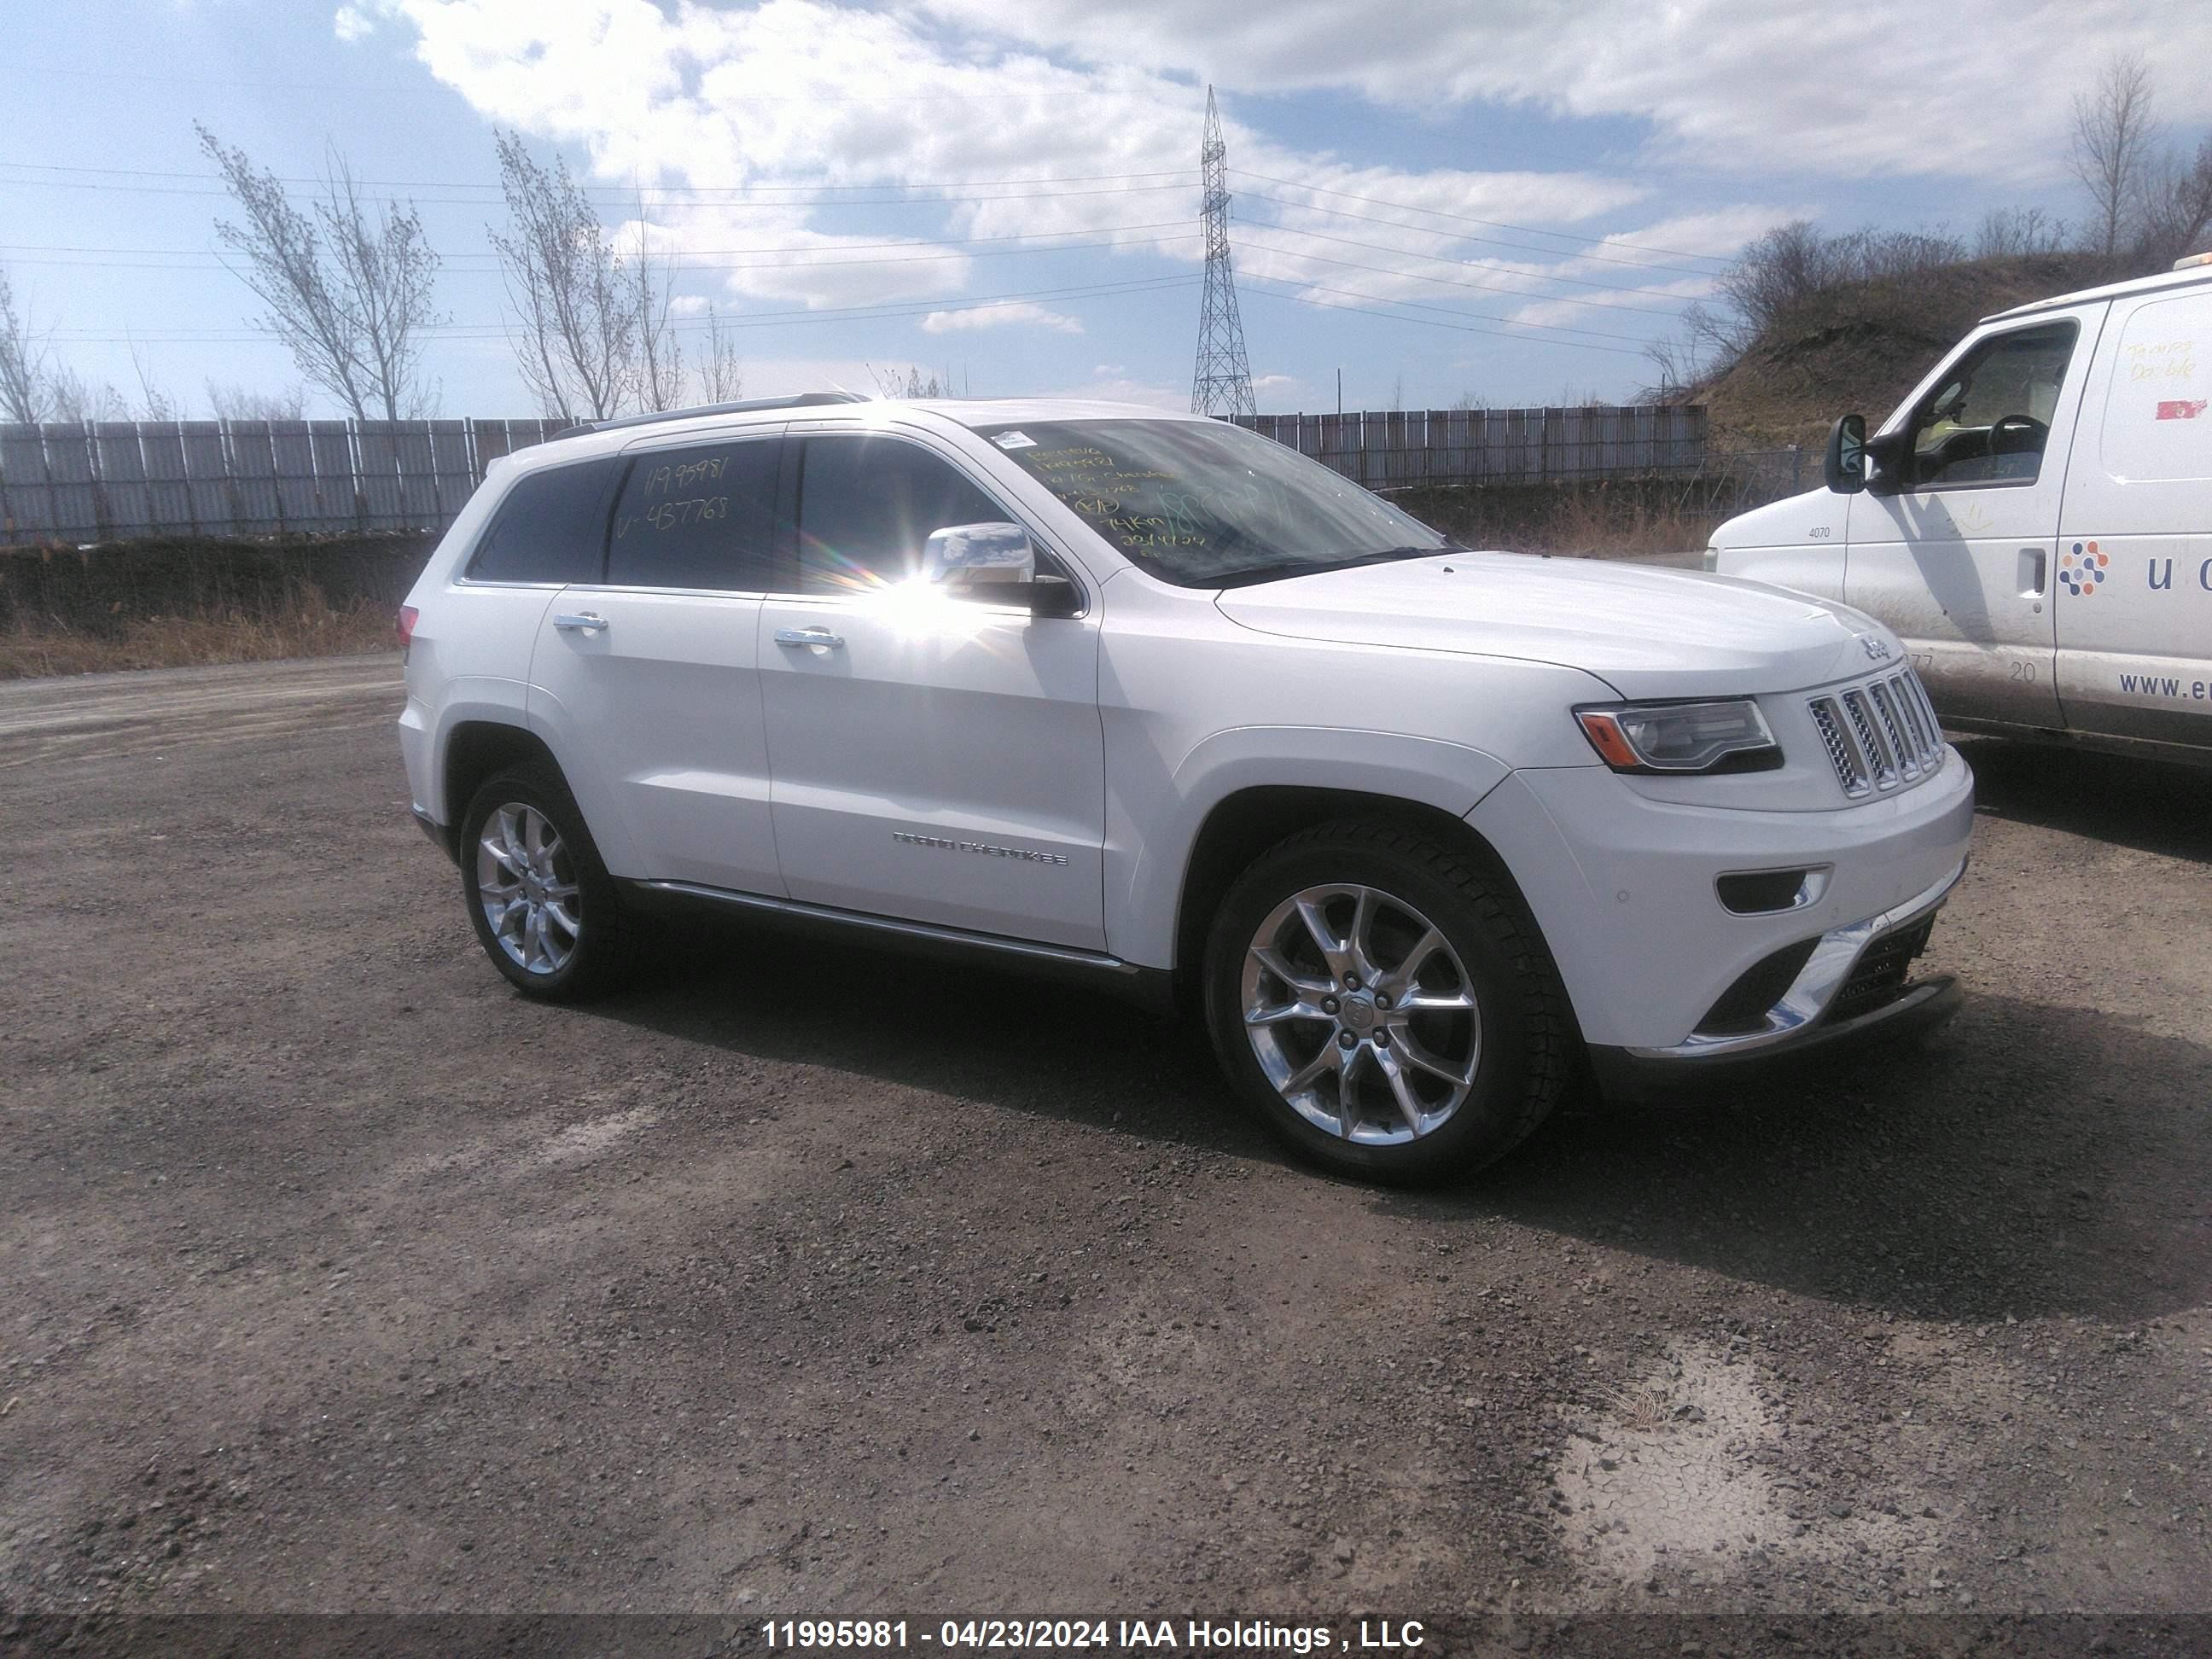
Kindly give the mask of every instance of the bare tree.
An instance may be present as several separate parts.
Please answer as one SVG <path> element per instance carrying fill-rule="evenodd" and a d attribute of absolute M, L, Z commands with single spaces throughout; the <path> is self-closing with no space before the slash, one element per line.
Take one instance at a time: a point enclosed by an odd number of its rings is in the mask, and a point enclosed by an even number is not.
<path fill-rule="evenodd" d="M 137 341 L 131 340 L 129 348 L 133 370 L 139 385 L 141 398 L 137 418 L 154 422 L 173 422 L 185 417 L 181 404 L 154 380 L 149 354 L 143 353 Z"/>
<path fill-rule="evenodd" d="M 299 420 L 304 416 L 305 389 L 295 385 L 274 392 L 257 392 L 233 384 L 218 383 L 211 380 L 205 383 L 205 392 L 214 418 L 223 421 Z"/>
<path fill-rule="evenodd" d="M 703 351 L 698 360 L 696 368 L 702 402 L 712 404 L 738 400 L 743 395 L 742 362 L 732 333 L 726 331 L 711 301 L 707 311 L 707 329 Z"/>
<path fill-rule="evenodd" d="M 532 156 L 516 132 L 501 132 L 496 140 L 503 191 L 511 217 L 507 229 L 489 229 L 518 320 L 510 335 L 523 378 L 544 413 L 555 417 L 603 419 L 617 412 L 636 381 L 638 312 L 623 260 L 592 207 L 557 156 L 550 171 Z"/>
<path fill-rule="evenodd" d="M 217 237 L 244 261 L 238 273 L 268 309 L 261 321 L 288 347 L 301 375 L 333 395 L 356 419 L 400 419 L 416 411 L 427 395 L 417 375 L 423 331 L 444 320 L 432 307 L 439 258 L 428 246 L 416 210 L 392 200 L 374 214 L 342 157 L 331 151 L 319 198 L 301 211 L 275 173 L 257 167 L 242 149 L 225 146 L 204 126 L 196 126 L 203 149 L 217 165 L 245 222 L 217 222 Z"/>
<path fill-rule="evenodd" d="M 2136 264 L 2149 270 L 2160 269 L 2196 249 L 2212 228 L 2212 139 L 2206 139 L 2187 162 L 2170 153 L 2152 173 L 2143 192 L 2136 248 Z"/>
<path fill-rule="evenodd" d="M 112 382 L 90 383 L 74 369 L 64 366 L 52 372 L 47 380 L 51 410 L 49 418 L 56 422 L 85 423 L 105 421 L 122 421 L 130 417 L 129 403 Z"/>
<path fill-rule="evenodd" d="M 11 282 L 4 268 L 0 268 L 0 414 L 10 422 L 31 423 L 44 420 L 51 406 L 48 338 L 31 327 L 27 312 L 17 311 Z"/>
<path fill-rule="evenodd" d="M 2074 101 L 2074 128 L 2070 166 L 2091 198 L 2094 211 L 2090 234 L 2097 239 L 2094 250 L 2111 258 L 2121 250 L 2126 222 L 2137 208 L 2160 138 L 2149 70 L 2141 53 L 2127 52 L 2111 57 L 2093 90 L 2077 94 Z"/>
<path fill-rule="evenodd" d="M 936 398 L 946 394 L 939 380 L 934 374 L 925 381 L 916 366 L 910 366 L 903 371 L 895 367 L 879 368 L 868 364 L 868 371 L 877 383 L 879 396 L 887 398 Z"/>
<path fill-rule="evenodd" d="M 638 198 L 636 253 L 629 266 L 630 297 L 635 317 L 635 382 L 641 409 L 657 412 L 678 406 L 684 398 L 684 376 L 682 347 L 672 327 L 673 270 L 657 262 L 651 249 L 651 232 L 641 194 Z"/>
<path fill-rule="evenodd" d="M 2063 221 L 2051 218 L 2038 207 L 1995 209 L 1984 216 L 1972 246 L 1973 257 L 1979 259 L 2051 254 L 2065 251 L 2073 235 L 2070 227 Z"/>

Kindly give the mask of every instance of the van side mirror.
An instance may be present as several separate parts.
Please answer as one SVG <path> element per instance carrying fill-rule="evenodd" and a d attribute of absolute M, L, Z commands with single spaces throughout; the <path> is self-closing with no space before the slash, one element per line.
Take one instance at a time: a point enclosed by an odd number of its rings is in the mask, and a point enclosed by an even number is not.
<path fill-rule="evenodd" d="M 1829 434 L 1824 465 L 1824 477 L 1828 489 L 1839 493 L 1857 493 L 1866 488 L 1866 422 L 1863 415 L 1847 414 L 1836 420 Z"/>
<path fill-rule="evenodd" d="M 1864 441 L 1863 468 L 1866 492 L 1880 496 L 1890 496 L 1902 493 L 1910 486 L 1912 434 L 1910 428 L 1876 435 Z"/>

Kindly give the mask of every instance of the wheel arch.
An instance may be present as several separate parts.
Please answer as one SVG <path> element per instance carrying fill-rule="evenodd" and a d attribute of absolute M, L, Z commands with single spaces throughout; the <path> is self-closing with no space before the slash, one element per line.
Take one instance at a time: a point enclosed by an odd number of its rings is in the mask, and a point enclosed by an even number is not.
<path fill-rule="evenodd" d="M 1212 805 L 1200 826 L 1186 863 L 1175 917 L 1173 957 L 1178 1000 L 1190 1008 L 1200 983 L 1206 936 L 1220 902 L 1239 874 L 1271 848 L 1296 833 L 1328 822 L 1355 819 L 1382 822 L 1425 836 L 1468 860 L 1497 884 L 1538 939 L 1543 938 L 1515 876 L 1490 842 L 1462 817 L 1431 803 L 1394 794 L 1320 786 L 1259 784 L 1237 789 Z"/>
<path fill-rule="evenodd" d="M 501 720 L 471 718 L 456 722 L 446 737 L 441 777 L 447 822 L 444 828 L 449 842 L 457 842 L 466 805 L 483 782 L 498 772 L 520 764 L 543 764 L 566 784 L 566 775 L 544 738 L 523 726 Z"/>

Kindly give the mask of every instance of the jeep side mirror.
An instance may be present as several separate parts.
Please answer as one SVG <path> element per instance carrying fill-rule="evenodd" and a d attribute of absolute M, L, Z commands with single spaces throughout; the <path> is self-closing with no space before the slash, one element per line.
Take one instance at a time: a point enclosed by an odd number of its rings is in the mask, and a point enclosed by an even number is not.
<path fill-rule="evenodd" d="M 985 522 L 937 529 L 926 540 L 923 558 L 924 579 L 950 593 L 979 601 L 1026 607 L 1035 617 L 1066 618 L 1079 614 L 1082 593 L 1066 576 L 1038 573 L 1035 549 L 1023 526 L 1008 522 Z"/>
<path fill-rule="evenodd" d="M 1829 434 L 1824 465 L 1824 477 L 1828 489 L 1839 493 L 1856 493 L 1866 488 L 1866 422 L 1863 415 L 1847 414 L 1836 420 Z"/>
<path fill-rule="evenodd" d="M 985 522 L 939 528 L 927 536 L 923 553 L 922 569 L 927 581 L 948 586 L 1027 584 L 1036 580 L 1036 556 L 1025 529 L 1011 522 Z"/>

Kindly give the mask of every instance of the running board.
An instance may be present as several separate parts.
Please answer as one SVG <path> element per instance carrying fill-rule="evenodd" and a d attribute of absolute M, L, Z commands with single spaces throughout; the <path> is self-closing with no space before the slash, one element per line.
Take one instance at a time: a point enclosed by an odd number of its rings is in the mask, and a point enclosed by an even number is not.
<path fill-rule="evenodd" d="M 651 879 L 628 881 L 623 884 L 643 897 L 667 902 L 696 901 L 747 913 L 769 921 L 814 933 L 835 934 L 854 929 L 875 936 L 884 946 L 958 959 L 1012 959 L 1006 963 L 1057 978 L 1102 983 L 1139 1001 L 1156 1004 L 1169 1000 L 1168 970 L 1147 969 L 1108 954 L 860 912 L 675 880 Z"/>

